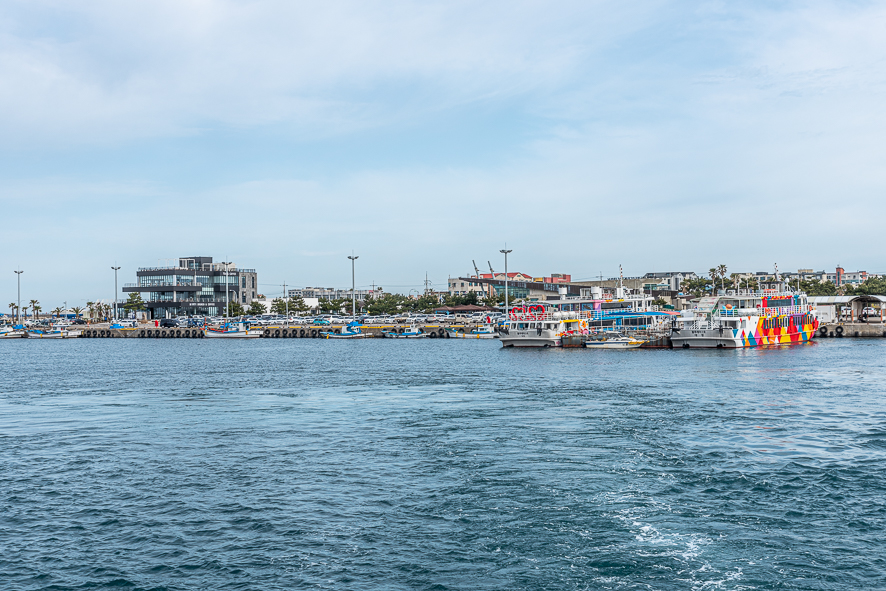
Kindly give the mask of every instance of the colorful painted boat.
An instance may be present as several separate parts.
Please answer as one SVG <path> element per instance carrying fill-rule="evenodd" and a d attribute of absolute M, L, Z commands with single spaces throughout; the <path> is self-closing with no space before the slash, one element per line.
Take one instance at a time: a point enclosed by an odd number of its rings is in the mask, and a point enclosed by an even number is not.
<path fill-rule="evenodd" d="M 694 309 L 685 311 L 673 321 L 671 339 L 674 348 L 735 348 L 804 343 L 813 339 L 820 324 L 816 312 L 808 302 L 805 293 L 786 290 L 780 282 L 772 288 L 759 291 L 741 290 L 729 290 L 715 296 L 701 298 Z"/>

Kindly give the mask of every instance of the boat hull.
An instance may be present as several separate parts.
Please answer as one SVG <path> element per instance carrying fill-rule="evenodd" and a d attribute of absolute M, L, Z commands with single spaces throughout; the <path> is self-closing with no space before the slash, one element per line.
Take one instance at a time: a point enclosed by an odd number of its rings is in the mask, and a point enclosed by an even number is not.
<path fill-rule="evenodd" d="M 502 336 L 500 339 L 502 347 L 539 348 L 561 347 L 562 345 L 560 338 L 530 337 L 508 336 Z"/>
<path fill-rule="evenodd" d="M 622 342 L 609 342 L 585 341 L 585 347 L 589 349 L 634 349 L 639 348 L 643 345 L 644 341 Z"/>
<path fill-rule="evenodd" d="M 329 339 L 352 339 L 365 338 L 366 334 L 362 333 L 348 334 L 339 334 L 327 332 L 322 332 L 321 334 L 324 338 Z"/>
<path fill-rule="evenodd" d="M 254 331 L 242 332 L 217 332 L 210 330 L 206 330 L 204 333 L 205 338 L 225 338 L 229 339 L 234 338 L 261 338 L 261 331 L 252 332 Z"/>
<path fill-rule="evenodd" d="M 810 326 L 809 330 L 787 331 L 777 334 L 773 329 L 770 334 L 758 333 L 754 335 L 742 334 L 734 329 L 682 329 L 678 332 L 674 332 L 670 337 L 673 348 L 746 348 L 762 346 L 797 344 L 808 342 L 814 338 L 815 332 Z"/>

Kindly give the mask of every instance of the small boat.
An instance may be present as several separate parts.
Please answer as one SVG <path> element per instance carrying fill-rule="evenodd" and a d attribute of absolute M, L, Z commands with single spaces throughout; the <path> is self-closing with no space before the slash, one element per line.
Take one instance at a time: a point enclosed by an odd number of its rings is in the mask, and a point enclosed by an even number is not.
<path fill-rule="evenodd" d="M 133 330 L 138 328 L 138 324 L 136 320 L 132 319 L 123 319 L 115 321 L 110 325 L 110 329 L 127 330 Z"/>
<path fill-rule="evenodd" d="M 43 339 L 50 338 L 75 338 L 80 336 L 80 331 L 72 331 L 59 328 L 50 328 L 49 330 L 37 329 L 29 329 L 27 332 L 27 338 L 39 338 Z"/>
<path fill-rule="evenodd" d="M 585 347 L 595 349 L 627 349 L 638 348 L 643 345 L 646 341 L 627 336 L 617 332 L 609 332 L 605 333 L 592 333 L 585 342 Z"/>
<path fill-rule="evenodd" d="M 26 332 L 22 325 L 17 325 L 13 327 L 8 326 L 0 328 L 0 338 L 21 338 L 25 337 Z"/>
<path fill-rule="evenodd" d="M 446 328 L 449 337 L 453 338 L 472 339 L 492 339 L 499 338 L 499 334 L 490 326 L 483 326 L 472 329 L 470 332 L 464 332 L 464 329 L 459 330 L 454 328 Z"/>
<path fill-rule="evenodd" d="M 363 333 L 360 324 L 357 322 L 351 322 L 339 332 L 331 331 L 324 331 L 320 333 L 324 338 L 331 339 L 346 339 L 365 338 L 367 335 Z"/>
<path fill-rule="evenodd" d="M 420 327 L 412 326 L 405 330 L 401 329 L 402 333 L 396 330 L 386 331 L 382 331 L 383 338 L 424 338 L 428 337 L 428 334 L 424 333 Z"/>
<path fill-rule="evenodd" d="M 239 322 L 237 323 L 225 323 L 218 327 L 206 327 L 204 332 L 205 338 L 260 338 L 262 334 L 261 328 L 250 328 L 246 322 Z"/>

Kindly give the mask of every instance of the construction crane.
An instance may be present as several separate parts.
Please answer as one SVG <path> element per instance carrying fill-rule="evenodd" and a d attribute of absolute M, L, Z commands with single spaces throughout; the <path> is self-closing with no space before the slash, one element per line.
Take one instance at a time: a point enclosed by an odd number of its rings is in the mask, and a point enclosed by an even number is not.
<path fill-rule="evenodd" d="M 477 278 L 479 279 L 480 277 L 479 269 L 478 268 L 475 261 L 473 259 L 472 261 L 475 272 Z"/>
<path fill-rule="evenodd" d="M 490 271 L 494 279 L 495 273 L 491 265 L 491 262 L 488 261 L 488 263 Z"/>

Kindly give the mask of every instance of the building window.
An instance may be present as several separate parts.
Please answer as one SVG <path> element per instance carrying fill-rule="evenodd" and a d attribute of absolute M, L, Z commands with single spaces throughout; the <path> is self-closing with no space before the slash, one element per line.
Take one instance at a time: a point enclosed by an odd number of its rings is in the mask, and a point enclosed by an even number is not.
<path fill-rule="evenodd" d="M 256 280 L 255 276 L 252 276 L 252 289 L 255 289 L 256 285 Z"/>

